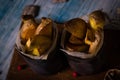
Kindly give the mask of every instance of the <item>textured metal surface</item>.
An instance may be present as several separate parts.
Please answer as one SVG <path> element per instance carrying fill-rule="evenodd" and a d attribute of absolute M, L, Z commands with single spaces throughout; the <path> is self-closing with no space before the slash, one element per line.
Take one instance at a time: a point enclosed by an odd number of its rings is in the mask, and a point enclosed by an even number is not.
<path fill-rule="evenodd" d="M 42 7 L 40 7 L 39 16 L 36 18 L 47 17 L 51 18 L 55 21 L 60 22 L 64 22 L 68 20 L 76 17 L 80 17 L 90 13 L 91 11 L 99 9 L 103 9 L 103 11 L 107 12 L 110 16 L 112 18 L 120 20 L 120 11 L 119 13 L 120 5 L 120 0 L 69 0 L 68 2 L 64 3 L 54 3 L 50 0 L 0 0 L 0 80 L 5 80 L 6 78 L 7 73 L 10 65 L 11 57 L 12 59 L 13 50 L 17 33 L 19 29 L 20 25 L 21 16 L 23 8 L 27 5 L 32 4 L 38 5 Z"/>

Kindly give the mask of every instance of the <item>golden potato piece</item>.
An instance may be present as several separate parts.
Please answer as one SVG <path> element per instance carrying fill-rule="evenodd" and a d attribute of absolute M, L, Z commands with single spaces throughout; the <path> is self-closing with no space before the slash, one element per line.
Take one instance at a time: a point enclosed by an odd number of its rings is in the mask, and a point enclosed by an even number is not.
<path fill-rule="evenodd" d="M 84 40 L 82 40 L 72 35 L 71 35 L 69 39 L 69 42 L 73 44 L 79 45 L 84 43 Z"/>
<path fill-rule="evenodd" d="M 65 29 L 73 35 L 81 39 L 84 39 L 86 35 L 87 29 L 87 25 L 85 21 L 79 18 L 75 18 L 71 20 L 69 20 L 69 21 L 65 23 Z"/>
<path fill-rule="evenodd" d="M 66 49 L 70 51 L 81 52 L 88 52 L 89 48 L 89 45 L 86 44 L 76 45 L 69 43 L 66 44 Z"/>
<path fill-rule="evenodd" d="M 89 29 L 88 27 L 87 32 L 86 36 L 87 38 L 87 39 L 91 41 L 91 42 L 95 41 L 95 31 L 93 29 Z"/>
<path fill-rule="evenodd" d="M 26 49 L 27 49 L 27 52 L 30 52 L 32 55 L 37 55 L 38 56 L 44 53 L 46 50 L 50 48 L 52 42 L 50 38 L 44 36 L 41 36 L 41 35 L 36 35 L 36 36 L 34 36 L 31 40 L 30 45 L 28 48 L 26 44 Z M 38 55 L 38 54 L 40 54 Z"/>
<path fill-rule="evenodd" d="M 105 14 L 100 10 L 95 10 L 97 11 L 93 11 L 93 12 L 89 14 L 89 22 L 92 28 L 95 30 L 99 28 L 103 29 L 103 28 L 105 24 Z"/>
<path fill-rule="evenodd" d="M 52 32 L 53 28 L 52 30 L 53 23 L 51 19 L 47 18 L 43 18 L 42 17 L 41 22 L 37 28 L 35 34 L 35 35 L 39 35 L 46 36 L 51 38 L 52 36 Z"/>
<path fill-rule="evenodd" d="M 32 37 L 33 37 L 34 34 L 37 27 L 37 24 L 32 16 L 28 15 L 24 15 L 26 16 L 23 16 L 23 20 L 22 25 L 20 30 L 20 34 L 21 42 L 25 45 L 27 40 Z"/>

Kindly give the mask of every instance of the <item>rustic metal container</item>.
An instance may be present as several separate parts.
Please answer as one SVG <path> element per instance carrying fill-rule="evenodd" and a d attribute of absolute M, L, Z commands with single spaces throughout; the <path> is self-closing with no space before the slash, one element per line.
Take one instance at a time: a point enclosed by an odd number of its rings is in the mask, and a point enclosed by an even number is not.
<path fill-rule="evenodd" d="M 48 51 L 44 54 L 40 56 L 33 56 L 29 54 L 24 53 L 21 49 L 20 47 L 21 45 L 19 37 L 19 34 L 17 37 L 16 43 L 16 47 L 15 47 L 20 55 L 24 58 L 24 60 L 28 63 L 32 70 L 42 75 L 50 75 L 56 73 L 60 71 L 64 68 L 66 63 L 65 64 L 66 60 L 65 62 L 65 57 L 61 51 L 59 49 L 59 42 L 60 44 L 59 40 L 60 41 L 59 37 L 59 33 L 55 23 L 53 23 L 54 34 L 54 38 L 53 43 Z"/>
<path fill-rule="evenodd" d="M 69 33 L 65 30 L 63 30 L 63 33 L 61 39 L 61 43 L 62 49 L 61 49 L 65 54 L 67 58 L 69 64 L 72 69 L 80 75 L 90 75 L 96 73 L 100 71 L 102 67 L 102 63 L 101 62 L 99 53 L 101 53 L 99 51 L 101 47 L 103 42 L 102 41 L 104 40 L 102 40 L 100 46 L 99 44 L 99 49 L 95 52 L 97 53 L 92 54 L 84 53 L 77 52 L 79 53 L 75 52 L 70 52 L 66 50 L 65 49 L 65 45 L 66 41 L 69 36 Z M 103 39 L 104 36 L 102 34 L 102 39 Z"/>

